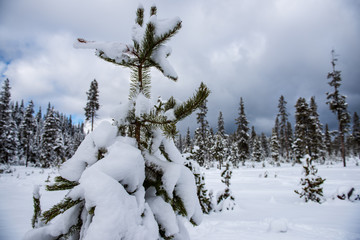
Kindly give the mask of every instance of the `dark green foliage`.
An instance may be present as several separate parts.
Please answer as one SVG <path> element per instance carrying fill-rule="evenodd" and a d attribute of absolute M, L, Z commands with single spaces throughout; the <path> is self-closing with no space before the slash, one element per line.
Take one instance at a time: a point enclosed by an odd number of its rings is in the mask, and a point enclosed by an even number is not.
<path fill-rule="evenodd" d="M 66 197 L 64 200 L 57 204 L 53 206 L 53 207 L 46 211 L 42 214 L 45 225 L 46 224 L 54 218 L 60 214 L 61 214 L 72 207 L 82 202 L 84 200 L 79 199 L 77 200 L 73 200 L 70 198 Z"/>
<path fill-rule="evenodd" d="M 39 188 L 37 187 L 35 187 L 33 195 L 33 202 L 34 212 L 33 217 L 31 222 L 32 224 L 32 228 L 34 228 L 38 227 L 41 221 L 40 216 L 41 218 L 41 212 L 40 199 Z"/>
<path fill-rule="evenodd" d="M 302 187 L 301 191 L 295 190 L 295 193 L 299 194 L 300 198 L 304 197 L 305 202 L 312 201 L 319 203 L 322 203 L 323 199 L 323 189 L 321 185 L 324 183 L 325 179 L 323 179 L 319 176 L 317 176 L 317 172 L 318 172 L 317 168 L 313 165 L 312 161 L 314 161 L 310 158 L 306 158 L 306 163 L 303 167 L 304 178 L 301 178 L 300 185 L 301 183 Z"/>
<path fill-rule="evenodd" d="M 67 190 L 71 189 L 79 184 L 78 182 L 70 181 L 61 177 L 62 176 L 58 176 L 56 177 L 55 178 L 55 183 L 52 185 L 46 185 L 46 190 L 49 191 L 56 191 Z"/>
<path fill-rule="evenodd" d="M 104 155 L 108 152 L 106 148 L 99 148 L 98 151 L 97 159 L 100 160 L 106 156 Z"/>

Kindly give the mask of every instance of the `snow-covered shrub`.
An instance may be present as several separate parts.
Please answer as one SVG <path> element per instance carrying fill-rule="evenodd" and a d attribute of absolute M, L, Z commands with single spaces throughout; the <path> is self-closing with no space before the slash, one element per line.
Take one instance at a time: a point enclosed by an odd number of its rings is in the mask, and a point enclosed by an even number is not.
<path fill-rule="evenodd" d="M 185 160 L 175 146 L 173 139 L 177 132 L 176 124 L 197 109 L 205 100 L 210 92 L 203 83 L 193 97 L 180 104 L 172 97 L 167 100 L 158 99 L 156 103 L 152 103 L 150 92 L 150 68 L 155 67 L 170 79 L 177 80 L 177 75 L 167 59 L 172 50 L 163 44 L 177 33 L 181 26 L 180 18 L 159 21 L 156 16 L 157 10 L 154 5 L 151 9 L 150 19 L 144 23 L 144 9 L 140 6 L 137 11 L 136 23 L 133 28 L 132 44 L 94 42 L 79 39 L 75 46 L 79 48 L 95 49 L 98 56 L 106 61 L 131 69 L 131 79 L 129 103 L 124 105 L 125 110 L 115 118 L 114 124 L 103 122 L 83 140 L 73 157 L 62 165 L 59 172 L 60 176 L 55 179 L 55 184 L 46 187 L 48 191 L 65 190 L 69 191 L 63 200 L 42 214 L 42 220 L 45 225 L 39 228 L 35 228 L 26 234 L 25 239 L 84 239 L 88 240 L 137 239 L 188 239 L 189 237 L 182 222 L 185 218 L 195 225 L 201 224 L 202 212 L 198 199 L 194 176 L 184 164 Z"/>
<path fill-rule="evenodd" d="M 227 161 L 226 166 L 226 167 L 221 174 L 222 180 L 221 180 L 226 186 L 226 188 L 222 191 L 218 192 L 217 197 L 217 202 L 216 211 L 231 210 L 233 210 L 236 204 L 235 203 L 235 199 L 230 189 L 230 182 L 232 173 L 231 168 L 230 170 L 231 164 Z"/>
<path fill-rule="evenodd" d="M 306 157 L 306 165 L 303 166 L 303 172 L 304 176 L 300 181 L 301 186 L 302 184 L 302 188 L 300 191 L 296 190 L 295 189 L 295 193 L 299 194 L 300 198 L 304 197 L 305 202 L 312 201 L 319 203 L 322 203 L 323 199 L 323 189 L 321 185 L 324 183 L 325 179 L 324 179 L 317 175 L 318 169 L 313 165 L 312 160 L 310 157 Z"/>
<path fill-rule="evenodd" d="M 339 187 L 336 192 L 333 196 L 333 199 L 337 198 L 343 200 L 348 200 L 353 202 L 354 201 L 360 201 L 360 192 L 357 188 L 350 186 L 341 186 L 343 187 Z"/>
<path fill-rule="evenodd" d="M 288 224 L 286 219 L 272 219 L 271 221 L 270 219 L 269 227 L 268 231 L 273 232 L 286 233 L 288 230 Z"/>

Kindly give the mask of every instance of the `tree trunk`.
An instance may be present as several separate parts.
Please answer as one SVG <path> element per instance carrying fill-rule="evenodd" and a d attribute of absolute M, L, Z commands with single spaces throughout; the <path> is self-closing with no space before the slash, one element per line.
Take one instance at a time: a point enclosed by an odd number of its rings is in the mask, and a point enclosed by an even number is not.
<path fill-rule="evenodd" d="M 346 167 L 345 151 L 344 135 L 343 127 L 342 126 L 340 122 L 339 125 L 339 130 L 340 138 L 341 150 L 341 154 L 343 161 L 343 166 Z"/>
<path fill-rule="evenodd" d="M 92 114 L 91 119 L 91 131 L 93 131 L 94 119 L 94 114 Z"/>

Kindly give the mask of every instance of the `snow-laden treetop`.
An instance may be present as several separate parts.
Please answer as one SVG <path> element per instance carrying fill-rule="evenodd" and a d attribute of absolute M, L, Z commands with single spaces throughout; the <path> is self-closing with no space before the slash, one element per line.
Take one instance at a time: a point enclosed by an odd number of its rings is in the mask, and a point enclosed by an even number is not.
<path fill-rule="evenodd" d="M 178 17 L 162 20 L 157 18 L 156 13 L 156 8 L 154 5 L 151 9 L 150 17 L 144 25 L 144 10 L 142 6 L 138 7 L 136 21 L 132 29 L 132 43 L 127 44 L 118 42 L 103 42 L 89 41 L 79 38 L 77 42 L 74 45 L 75 48 L 96 49 L 96 54 L 105 60 L 116 64 L 128 67 L 145 67 L 143 68 L 155 67 L 161 71 L 165 76 L 175 81 L 178 79 L 178 75 L 167 59 L 167 58 L 171 53 L 171 48 L 165 45 L 166 41 L 178 32 L 181 27 L 181 21 Z"/>

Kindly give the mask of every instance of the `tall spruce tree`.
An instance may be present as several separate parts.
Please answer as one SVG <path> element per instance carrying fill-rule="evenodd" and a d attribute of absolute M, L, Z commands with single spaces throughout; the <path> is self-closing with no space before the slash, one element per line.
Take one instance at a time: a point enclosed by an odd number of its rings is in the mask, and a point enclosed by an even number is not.
<path fill-rule="evenodd" d="M 286 102 L 284 97 L 282 94 L 279 99 L 278 107 L 279 111 L 278 115 L 279 119 L 279 137 L 280 151 L 280 155 L 288 160 L 290 155 L 289 151 L 290 147 L 289 140 L 288 125 L 287 127 L 288 119 L 288 113 L 286 107 L 287 102 Z"/>
<path fill-rule="evenodd" d="M 304 157 L 305 154 L 309 154 L 311 157 L 312 153 L 311 148 L 310 149 L 310 144 L 311 138 L 309 134 L 309 127 L 311 123 L 310 116 L 309 106 L 305 99 L 305 98 L 300 97 L 297 101 L 295 107 L 296 108 L 295 115 L 295 132 L 294 151 L 295 159 L 297 163 L 300 163 L 300 159 Z"/>
<path fill-rule="evenodd" d="M 34 148 L 35 144 L 36 125 L 34 117 L 34 106 L 33 101 L 30 101 L 27 107 L 26 106 L 24 117 L 20 125 L 20 130 L 19 128 L 21 142 L 20 142 L 23 153 L 22 155 L 25 157 L 25 162 L 27 167 L 29 162 L 35 163 L 36 161 L 35 156 L 36 158 L 36 153 Z"/>
<path fill-rule="evenodd" d="M 90 120 L 91 122 L 91 131 L 93 131 L 94 122 L 95 118 L 97 115 L 96 113 L 100 106 L 99 103 L 99 95 L 98 84 L 96 80 L 97 79 L 95 79 L 91 82 L 89 91 L 87 93 L 87 101 L 85 109 L 84 107 L 86 120 Z"/>
<path fill-rule="evenodd" d="M 215 139 L 214 145 L 212 146 L 213 150 L 213 156 L 215 161 L 217 161 L 219 169 L 221 169 L 222 166 L 224 161 L 226 160 L 226 147 L 227 143 L 226 141 L 227 139 L 225 135 L 224 120 L 222 114 L 222 112 L 220 111 L 218 119 L 217 130 L 217 132 L 214 137 Z"/>
<path fill-rule="evenodd" d="M 190 129 L 188 126 L 186 135 L 185 140 L 184 153 L 191 153 L 192 151 L 192 141 L 190 133 Z"/>
<path fill-rule="evenodd" d="M 196 148 L 194 152 L 194 159 L 198 162 L 200 166 L 210 167 L 210 155 L 209 142 L 211 139 L 211 133 L 210 133 L 208 121 L 206 119 L 207 111 L 208 111 L 206 103 L 206 99 L 203 104 L 199 107 L 199 111 L 197 114 L 197 122 L 200 126 L 195 130 L 194 139 L 194 146 L 196 146 Z"/>
<path fill-rule="evenodd" d="M 270 156 L 270 152 L 269 143 L 267 138 L 265 134 L 265 133 L 262 132 L 260 136 L 261 148 L 262 148 L 264 157 L 266 158 Z"/>
<path fill-rule="evenodd" d="M 349 126 L 350 122 L 350 116 L 347 109 L 346 96 L 340 94 L 339 89 L 341 85 L 341 71 L 335 69 L 338 60 L 334 50 L 331 51 L 332 57 L 331 63 L 332 65 L 332 72 L 329 72 L 327 76 L 328 79 L 332 79 L 327 83 L 333 88 L 334 92 L 328 92 L 326 93 L 328 101 L 326 102 L 329 106 L 330 110 L 337 116 L 338 124 L 338 134 L 340 142 L 341 155 L 343 160 L 343 166 L 346 167 L 345 150 L 345 135 L 348 131 Z"/>
<path fill-rule="evenodd" d="M 60 121 L 58 115 L 54 110 L 49 104 L 45 118 L 43 131 L 41 139 L 40 166 L 43 167 L 57 166 L 64 161 L 63 148 L 64 148 L 62 139 L 62 135 L 60 127 Z"/>
<path fill-rule="evenodd" d="M 251 130 L 249 141 L 249 145 L 250 153 L 251 155 L 254 149 L 254 145 L 257 137 L 257 133 L 256 133 L 254 125 L 253 127 L 252 125 Z"/>
<path fill-rule="evenodd" d="M 79 48 L 96 49 L 96 54 L 106 61 L 129 68 L 132 72 L 128 109 L 128 113 L 115 120 L 115 126 L 105 122 L 100 125 L 84 139 L 74 156 L 62 165 L 57 183 L 48 187 L 49 190 L 70 190 L 63 201 L 42 214 L 46 226 L 30 231 L 24 239 L 40 239 L 38 237 L 84 239 L 188 239 L 188 235 L 182 223 L 184 216 L 194 224 L 200 224 L 202 217 L 202 211 L 197 197 L 194 177 L 189 169 L 184 166 L 184 160 L 176 148 L 173 139 L 177 132 L 176 123 L 188 116 L 203 104 L 210 92 L 203 83 L 192 97 L 181 104 L 172 97 L 166 101 L 160 100 L 152 107 L 144 109 L 144 105 L 150 105 L 150 68 L 155 67 L 172 80 L 177 80 L 177 75 L 167 59 L 171 50 L 164 44 L 176 34 L 181 27 L 181 19 L 157 20 L 157 7 L 151 7 L 149 20 L 144 22 L 144 10 L 141 5 L 137 10 L 137 16 L 133 30 L 132 44 L 112 43 L 101 43 L 79 39 L 75 46 Z M 48 224 L 56 216 L 62 220 Z M 52 229 L 56 229 L 55 235 Z"/>
<path fill-rule="evenodd" d="M 309 111 L 310 117 L 309 136 L 311 139 L 311 141 L 309 141 L 309 147 L 311 150 L 311 156 L 313 160 L 316 160 L 322 158 L 324 159 L 325 155 L 324 136 L 323 137 L 322 125 L 319 119 L 319 115 L 317 111 L 317 105 L 315 99 L 315 97 L 311 97 L 310 102 Z"/>
<path fill-rule="evenodd" d="M 239 152 L 238 153 L 239 158 L 243 165 L 245 164 L 245 160 L 249 157 L 250 152 L 249 145 L 249 136 L 248 132 L 249 130 L 248 125 L 248 121 L 245 112 L 244 103 L 242 97 L 240 99 L 239 110 L 239 114 L 238 118 L 235 119 L 237 127 L 237 128 L 235 136 L 235 143 L 236 141 L 238 145 L 237 147 Z"/>
<path fill-rule="evenodd" d="M 10 91 L 11 87 L 10 86 L 9 79 L 5 79 L 7 80 L 4 80 L 0 94 L 0 143 L 1 141 L 0 148 L 0 163 L 8 163 L 10 159 L 10 154 L 8 154 L 12 151 L 11 148 L 12 148 L 11 143 L 9 144 L 7 140 L 9 132 L 11 128 L 11 116 L 10 99 L 11 95 Z"/>
<path fill-rule="evenodd" d="M 252 157 L 253 161 L 260 162 L 264 159 L 263 156 L 263 150 L 261 146 L 261 142 L 259 138 L 260 137 L 255 137 L 253 145 Z"/>

